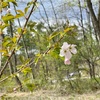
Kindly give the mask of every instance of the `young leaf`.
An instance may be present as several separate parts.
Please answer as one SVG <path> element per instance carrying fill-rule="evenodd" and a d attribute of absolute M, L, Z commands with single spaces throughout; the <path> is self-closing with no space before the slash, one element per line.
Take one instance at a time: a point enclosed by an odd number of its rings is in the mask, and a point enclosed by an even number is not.
<path fill-rule="evenodd" d="M 17 40 L 17 38 L 15 37 L 13 37 L 12 40 L 15 44 Z"/>
<path fill-rule="evenodd" d="M 17 4 L 15 0 L 7 0 L 8 2 L 12 2 L 13 4 L 17 6 Z"/>
<path fill-rule="evenodd" d="M 37 64 L 42 55 L 39 53 L 35 56 L 37 56 L 34 61 L 36 66 L 36 64 Z"/>
<path fill-rule="evenodd" d="M 22 63 L 25 61 L 25 57 L 21 55 L 19 58 Z"/>
<path fill-rule="evenodd" d="M 24 14 L 21 10 L 17 10 L 18 13 L 22 15 L 24 15 Z"/>
<path fill-rule="evenodd" d="M 21 33 L 22 29 L 23 28 L 18 28 L 17 31 L 19 33 Z"/>
<path fill-rule="evenodd" d="M 26 14 L 29 8 L 29 6 L 27 6 L 24 10 L 25 15 Z"/>
<path fill-rule="evenodd" d="M 9 21 L 15 18 L 14 17 L 12 14 L 8 14 L 4 16 L 2 16 L 2 18 L 4 22 Z"/>
<path fill-rule="evenodd" d="M 66 33 L 73 29 L 72 27 L 68 27 L 63 31 Z"/>
<path fill-rule="evenodd" d="M 54 32 L 49 36 L 49 40 L 50 40 L 59 34 L 61 33 L 58 32 Z"/>
<path fill-rule="evenodd" d="M 2 2 L 1 6 L 2 5 L 2 8 L 4 8 L 8 6 L 8 2 Z M 1 10 L 1 7 L 0 8 Z"/>
<path fill-rule="evenodd" d="M 8 26 L 10 26 L 8 24 L 5 24 L 1 26 L 0 24 L 0 29 L 2 30 Z"/>
<path fill-rule="evenodd" d="M 7 53 L 7 51 L 5 50 L 0 50 L 0 53 Z"/>
<path fill-rule="evenodd" d="M 19 18 L 24 16 L 24 14 L 21 10 L 17 10 L 18 14 L 16 14 L 15 18 Z"/>
<path fill-rule="evenodd" d="M 31 72 L 31 68 L 30 67 L 27 67 L 21 71 L 25 74 L 25 75 L 30 72 Z"/>

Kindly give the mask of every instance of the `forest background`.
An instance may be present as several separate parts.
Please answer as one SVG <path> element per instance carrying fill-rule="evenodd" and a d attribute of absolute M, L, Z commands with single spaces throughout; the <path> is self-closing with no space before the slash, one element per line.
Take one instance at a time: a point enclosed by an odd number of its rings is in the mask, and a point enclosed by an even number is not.
<path fill-rule="evenodd" d="M 100 89 L 100 0 L 59 0 L 55 1 L 51 0 L 34 0 L 30 1 L 2 0 L 0 4 L 1 4 L 0 12 L 1 16 L 0 23 L 0 92 L 7 92 L 22 91 L 27 92 L 31 91 L 32 92 L 40 89 L 47 90 L 56 90 L 62 93 L 72 93 L 74 92 L 81 93 L 98 90 Z M 71 59 L 71 65 L 64 65 L 64 57 L 59 57 L 61 46 L 65 42 L 76 45 L 77 54 L 73 55 Z"/>

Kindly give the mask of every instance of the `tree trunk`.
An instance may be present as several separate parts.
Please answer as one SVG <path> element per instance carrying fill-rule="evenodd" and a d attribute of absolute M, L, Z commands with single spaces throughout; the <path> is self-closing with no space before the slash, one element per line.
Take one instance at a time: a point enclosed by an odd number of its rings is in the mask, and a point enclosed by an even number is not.
<path fill-rule="evenodd" d="M 16 69 L 17 63 L 17 58 L 15 53 L 14 51 L 12 58 L 11 57 L 10 62 L 11 74 L 15 74 L 13 73 L 17 72 L 17 67 Z M 10 21 L 9 20 L 10 26 L 10 34 L 13 39 L 13 36 L 14 30 L 12 26 L 13 26 L 13 23 Z M 17 83 L 20 87 L 20 90 L 22 90 L 22 84 L 19 78 L 17 77 L 19 76 L 15 76 L 15 79 Z"/>
<path fill-rule="evenodd" d="M 0 50 L 2 50 L 2 35 L 0 33 Z M 1 63 L 2 57 L 2 53 L 0 51 L 0 70 L 1 68 Z"/>
<path fill-rule="evenodd" d="M 9 64 L 10 72 L 11 74 L 14 74 L 15 71 L 14 71 L 14 67 L 13 67 L 12 61 L 10 60 Z M 15 79 L 19 86 L 21 91 L 22 91 L 22 84 L 19 78 L 18 78 L 18 76 L 15 76 Z M 15 70 L 17 70 L 15 69 Z"/>
<path fill-rule="evenodd" d="M 100 0 L 99 0 L 99 12 L 98 12 L 98 18 L 97 18 L 93 9 L 92 3 L 91 0 L 86 0 L 87 4 L 90 14 L 92 20 L 93 28 L 94 28 L 95 33 L 97 34 L 100 40 L 100 25 L 99 25 L 100 24 L 100 21 L 99 20 L 100 20 Z M 99 19 L 98 19 L 99 18 Z"/>
<path fill-rule="evenodd" d="M 80 22 L 82 29 L 83 36 L 84 38 L 84 42 L 86 39 L 84 28 L 84 26 L 83 19 L 84 21 L 83 17 L 83 13 L 82 15 L 83 11 L 82 13 L 81 1 L 79 0 L 78 1 L 80 14 Z"/>
<path fill-rule="evenodd" d="M 99 27 L 100 29 L 100 0 L 99 1 L 99 6 L 98 13 L 98 17 Z"/>

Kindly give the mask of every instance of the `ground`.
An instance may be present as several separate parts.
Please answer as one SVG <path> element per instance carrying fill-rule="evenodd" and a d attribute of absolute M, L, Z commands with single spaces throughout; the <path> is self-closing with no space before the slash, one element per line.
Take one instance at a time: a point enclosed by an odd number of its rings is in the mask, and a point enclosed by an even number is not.
<path fill-rule="evenodd" d="M 72 94 L 65 94 L 61 95 L 61 94 L 54 91 L 42 90 L 38 90 L 40 91 L 36 91 L 32 93 L 20 92 L 10 93 L 6 94 L 2 93 L 0 95 L 0 100 L 100 100 L 100 91 L 88 93 L 80 94 L 74 94 L 76 93 Z"/>

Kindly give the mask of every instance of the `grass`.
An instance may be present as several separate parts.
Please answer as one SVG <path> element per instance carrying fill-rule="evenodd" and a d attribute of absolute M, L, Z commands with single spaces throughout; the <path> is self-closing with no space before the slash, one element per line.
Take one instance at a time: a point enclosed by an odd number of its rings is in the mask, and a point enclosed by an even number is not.
<path fill-rule="evenodd" d="M 71 87 L 70 83 L 68 81 L 58 82 L 53 84 L 49 83 L 45 83 L 43 87 L 40 87 L 32 90 L 35 92 L 28 92 L 31 90 L 27 88 L 26 85 L 24 86 L 25 92 L 21 92 L 18 90 L 12 93 L 11 92 L 15 86 L 17 86 L 13 80 L 11 79 L 10 78 L 8 82 L 3 82 L 5 83 L 1 84 L 0 89 L 0 100 L 100 100 L 100 86 L 95 80 L 89 79 L 80 79 L 72 80 L 71 83 L 73 87 Z M 98 77 L 97 79 L 99 82 L 100 84 L 100 80 Z M 34 87 L 32 86 L 34 85 L 28 85 L 31 86 L 30 88 Z"/>
<path fill-rule="evenodd" d="M 5 94 L 1 93 L 0 96 L 0 100 L 100 100 L 100 91 L 93 92 L 89 93 L 79 94 L 74 93 L 70 94 L 66 94 L 62 95 L 56 91 L 44 90 L 38 90 L 36 91 L 31 93 L 27 92 L 21 92 L 9 93 Z"/>

